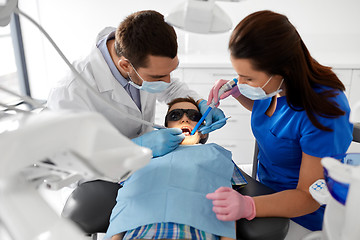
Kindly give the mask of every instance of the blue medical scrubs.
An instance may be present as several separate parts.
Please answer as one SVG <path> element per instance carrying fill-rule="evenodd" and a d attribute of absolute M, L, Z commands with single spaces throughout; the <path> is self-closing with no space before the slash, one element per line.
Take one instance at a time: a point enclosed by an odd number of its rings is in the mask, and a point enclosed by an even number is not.
<path fill-rule="evenodd" d="M 302 156 L 302 152 L 320 158 L 342 154 L 346 152 L 352 140 L 353 125 L 349 121 L 350 108 L 344 92 L 338 91 L 338 95 L 332 98 L 332 101 L 337 104 L 346 114 L 337 118 L 326 118 L 318 116 L 317 118 L 321 124 L 332 129 L 332 132 L 324 131 L 317 128 L 312 124 L 305 111 L 296 111 L 290 108 L 285 96 L 277 98 L 277 105 L 274 114 L 270 117 L 266 115 L 266 111 L 270 105 L 272 99 L 258 100 L 253 104 L 251 123 L 253 133 L 258 143 L 259 149 L 258 160 L 259 158 L 258 177 L 262 183 L 276 191 L 281 191 L 289 189 L 294 189 L 297 187 Z M 313 231 L 322 229 L 323 216 L 325 207 L 323 206 L 311 214 L 291 219 L 308 229 Z M 314 89 L 321 92 L 325 87 Z"/>

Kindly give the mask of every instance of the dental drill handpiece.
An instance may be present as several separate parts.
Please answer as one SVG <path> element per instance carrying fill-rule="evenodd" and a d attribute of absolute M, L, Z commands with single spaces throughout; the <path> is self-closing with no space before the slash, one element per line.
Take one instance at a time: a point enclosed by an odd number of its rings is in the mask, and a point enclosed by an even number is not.
<path fill-rule="evenodd" d="M 234 78 L 233 80 L 229 81 L 220 88 L 218 94 L 218 98 L 216 102 L 215 102 L 213 98 L 212 101 L 205 113 L 204 113 L 202 117 L 196 125 L 194 129 L 191 131 L 190 135 L 194 135 L 197 130 L 200 126 L 211 110 L 213 108 L 214 108 L 219 101 L 222 94 L 230 90 L 237 85 L 238 81 L 238 79 Z"/>

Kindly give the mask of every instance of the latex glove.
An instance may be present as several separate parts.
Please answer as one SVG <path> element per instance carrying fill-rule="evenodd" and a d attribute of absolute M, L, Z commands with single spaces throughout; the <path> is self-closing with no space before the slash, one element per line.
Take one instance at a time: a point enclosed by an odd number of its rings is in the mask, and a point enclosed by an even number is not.
<path fill-rule="evenodd" d="M 185 137 L 181 129 L 177 128 L 169 128 L 165 129 L 155 130 L 154 131 L 146 133 L 139 137 L 132 139 L 133 142 L 138 145 L 152 149 L 153 157 L 161 156 L 168 153 L 178 147 L 178 146 Z"/>
<path fill-rule="evenodd" d="M 220 97 L 221 100 L 226 98 L 231 95 L 232 97 L 237 98 L 238 98 L 241 94 L 238 87 L 236 86 L 234 87 L 230 90 L 222 94 Z"/>
<path fill-rule="evenodd" d="M 218 108 L 213 108 L 210 112 L 205 119 L 206 125 L 206 126 L 210 126 L 213 122 L 216 122 L 224 118 L 225 118 L 225 116 L 222 110 Z M 217 124 L 215 124 L 209 128 L 200 133 L 205 134 L 206 134 L 222 127 L 226 124 L 226 121 L 224 121 Z M 207 102 L 206 100 L 202 100 L 199 104 L 199 107 L 201 114 L 204 114 L 207 110 L 209 106 L 208 107 Z"/>
<path fill-rule="evenodd" d="M 217 80 L 214 85 L 210 91 L 208 98 L 208 103 L 210 104 L 214 98 L 215 103 L 220 97 L 220 99 L 224 99 L 231 95 L 235 98 L 239 97 L 241 94 L 237 86 L 233 87 L 231 90 L 224 93 L 220 96 L 218 96 L 219 90 L 222 86 L 228 82 L 230 81 L 221 79 L 219 80 Z M 215 106 L 218 107 L 220 104 L 220 100 Z"/>
<path fill-rule="evenodd" d="M 220 187 L 213 193 L 206 194 L 206 198 L 213 200 L 213 210 L 216 214 L 216 216 L 219 220 L 226 221 L 234 221 L 242 218 L 246 218 L 248 220 L 252 220 L 256 215 L 255 205 L 254 201 L 252 197 L 242 195 L 236 191 L 231 188 L 227 187 Z"/>

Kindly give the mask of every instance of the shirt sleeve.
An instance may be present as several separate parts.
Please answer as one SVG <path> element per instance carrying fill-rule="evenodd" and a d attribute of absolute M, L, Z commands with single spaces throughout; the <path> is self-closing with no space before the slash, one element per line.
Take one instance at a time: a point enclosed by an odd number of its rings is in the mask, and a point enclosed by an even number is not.
<path fill-rule="evenodd" d="M 231 182 L 233 186 L 234 185 L 238 185 L 239 186 L 247 184 L 247 182 L 245 178 L 236 164 L 234 162 L 234 170 Z"/>

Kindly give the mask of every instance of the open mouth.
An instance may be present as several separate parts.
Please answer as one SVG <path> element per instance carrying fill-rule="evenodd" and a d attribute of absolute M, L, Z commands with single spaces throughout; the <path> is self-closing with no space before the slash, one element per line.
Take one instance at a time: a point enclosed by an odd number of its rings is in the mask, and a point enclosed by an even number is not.
<path fill-rule="evenodd" d="M 184 126 L 186 127 L 182 127 L 181 129 L 185 136 L 190 136 L 192 129 L 188 127 Z"/>

